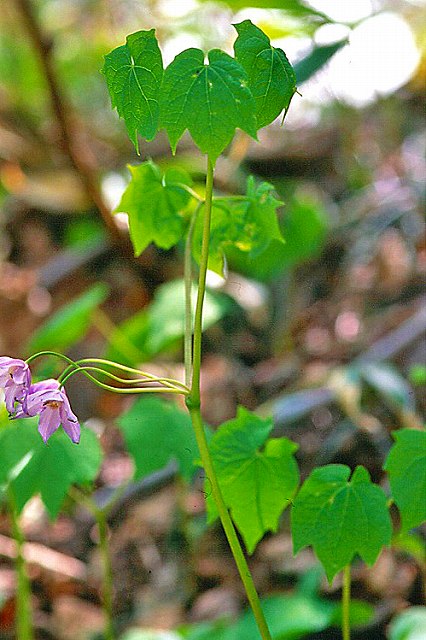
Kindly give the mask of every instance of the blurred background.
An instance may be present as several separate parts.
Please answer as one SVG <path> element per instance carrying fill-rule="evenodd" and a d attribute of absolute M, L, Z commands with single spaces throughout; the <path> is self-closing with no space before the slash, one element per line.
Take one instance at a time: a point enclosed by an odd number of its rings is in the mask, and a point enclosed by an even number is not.
<path fill-rule="evenodd" d="M 182 165 L 197 184 L 203 180 L 206 165 L 186 135 L 173 159 L 163 132 L 151 143 L 141 142 L 139 159 L 110 103 L 101 69 L 104 55 L 135 31 L 155 28 L 166 65 L 185 47 L 221 48 L 231 53 L 236 33 L 231 24 L 249 18 L 269 35 L 274 45 L 284 49 L 297 74 L 298 89 L 282 129 L 280 120 L 260 132 L 258 145 L 239 132 L 217 167 L 216 190 L 223 193 L 242 193 L 249 173 L 272 183 L 283 205 L 279 218 L 285 241 L 254 261 L 236 249 L 229 252 L 226 279 L 209 273 L 208 327 L 204 335 L 203 406 L 205 420 L 213 426 L 234 417 L 237 403 L 275 418 L 276 432 L 299 443 L 298 459 L 304 478 L 316 464 L 364 464 L 379 483 L 393 428 L 421 426 L 426 376 L 424 281 L 426 266 L 425 221 L 425 157 L 426 3 L 422 0 L 225 0 L 11 0 L 2 3 L 0 18 L 0 353 L 21 358 L 36 350 L 55 349 L 76 357 L 106 355 L 133 366 L 146 362 L 153 372 L 182 376 L 182 323 L 171 328 L 166 314 L 181 316 L 182 246 L 166 252 L 150 246 L 139 259 L 133 257 L 124 213 L 111 216 L 130 177 L 125 166 L 151 158 L 162 167 Z M 117 619 L 123 629 L 130 625 L 173 628 L 180 624 L 239 614 L 246 603 L 219 529 L 206 530 L 200 485 L 184 494 L 169 471 L 156 482 L 131 494 L 111 525 Z M 99 572 L 92 525 L 84 514 L 69 510 L 50 526 L 37 498 L 24 511 L 26 537 L 43 545 L 44 553 L 61 552 L 70 564 L 52 569 L 42 552 L 31 568 L 39 637 L 78 640 L 93 637 L 103 625 L 97 589 Z M 357 638 L 385 638 L 390 619 L 407 605 L 422 603 L 421 571 L 422 545 L 420 533 L 384 551 L 373 571 L 357 565 L 354 570 L 354 594 L 371 608 L 360 613 Z M 107 455 L 97 484 L 98 492 L 118 485 L 133 472 L 115 421 L 131 400 L 100 392 L 84 380 L 73 378 L 68 386 L 73 408 L 100 436 Z M 308 549 L 293 558 L 286 514 L 279 534 L 264 538 L 251 562 L 261 593 L 290 592 L 316 564 Z M 14 579 L 7 542 L 10 531 L 6 515 L 0 515 L 0 638 L 12 638 Z M 320 574 L 316 584 L 325 598 L 338 599 L 341 586 L 338 577 L 330 588 Z M 331 624 L 326 630 L 284 637 L 339 638 Z M 41 362 L 39 375 L 56 375 L 55 363 Z"/>

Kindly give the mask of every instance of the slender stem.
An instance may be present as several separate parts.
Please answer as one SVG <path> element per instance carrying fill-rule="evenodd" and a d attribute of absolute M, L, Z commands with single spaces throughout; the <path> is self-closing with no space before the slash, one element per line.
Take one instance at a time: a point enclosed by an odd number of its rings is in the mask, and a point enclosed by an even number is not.
<path fill-rule="evenodd" d="M 184 345 L 185 380 L 185 384 L 188 388 L 191 383 L 192 359 L 192 273 L 192 241 L 195 224 L 201 205 L 200 203 L 192 215 L 185 244 L 184 265 L 185 304 L 185 322 Z"/>
<path fill-rule="evenodd" d="M 203 466 L 211 485 L 212 492 L 219 514 L 224 529 L 260 633 L 262 640 L 271 640 L 271 636 L 264 616 L 252 577 L 236 532 L 223 498 L 208 447 L 200 411 L 200 378 L 201 356 L 202 318 L 203 305 L 206 283 L 206 278 L 209 250 L 210 228 L 213 186 L 213 177 L 214 167 L 209 158 L 206 185 L 206 197 L 204 209 L 204 220 L 197 299 L 194 323 L 193 358 L 193 369 L 191 393 L 187 398 L 187 404 L 190 414 Z"/>
<path fill-rule="evenodd" d="M 343 580 L 342 603 L 342 636 L 343 640 L 350 640 L 350 612 L 351 590 L 351 565 L 349 564 L 344 567 L 343 572 Z"/>
<path fill-rule="evenodd" d="M 17 600 L 16 623 L 16 636 L 17 640 L 33 640 L 34 636 L 32 621 L 31 602 L 31 589 L 26 567 L 23 551 L 25 540 L 20 524 L 13 493 L 10 488 L 8 494 L 13 535 L 16 542 L 17 550 L 15 562 L 15 566 L 17 574 Z"/>

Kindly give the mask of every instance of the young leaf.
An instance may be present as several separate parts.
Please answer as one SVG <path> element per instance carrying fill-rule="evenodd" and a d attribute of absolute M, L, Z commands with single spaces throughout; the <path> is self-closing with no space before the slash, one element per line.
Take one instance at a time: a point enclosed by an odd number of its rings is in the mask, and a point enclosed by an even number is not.
<path fill-rule="evenodd" d="M 403 429 L 392 433 L 396 442 L 391 449 L 384 466 L 389 475 L 391 489 L 393 497 L 401 515 L 402 525 L 401 530 L 405 532 L 423 523 L 426 519 L 426 431 L 421 431 L 409 429 Z"/>
<path fill-rule="evenodd" d="M 177 461 L 181 476 L 190 481 L 194 467 L 194 460 L 199 456 L 197 446 L 189 415 L 181 410 L 174 404 L 154 398 L 139 398 L 128 411 L 119 418 L 118 423 L 124 434 L 127 448 L 135 463 L 135 478 L 139 479 L 166 466 L 172 460 Z"/>
<path fill-rule="evenodd" d="M 368 472 L 364 467 L 358 466 L 349 481 L 351 470 L 345 465 L 329 465 L 315 469 L 304 483 L 294 502 L 291 515 L 294 553 L 311 544 L 325 570 L 329 581 L 358 554 L 370 565 L 374 563 L 383 546 L 390 543 L 392 528 L 385 495 L 381 488 L 371 482 Z"/>
<path fill-rule="evenodd" d="M 51 518 L 56 519 L 68 489 L 73 484 L 85 484 L 93 481 L 98 472 L 102 457 L 100 446 L 94 433 L 82 426 L 80 446 L 73 444 L 62 428 L 52 435 L 46 446 L 37 432 L 34 420 L 26 419 L 14 422 L 0 432 L 1 463 L 0 484 L 9 481 L 15 497 L 18 511 L 22 509 L 30 498 L 39 493 Z"/>
<path fill-rule="evenodd" d="M 163 75 L 162 56 L 155 36 L 155 32 L 153 28 L 149 31 L 140 31 L 130 35 L 126 39 L 126 44 L 115 49 L 105 56 L 105 63 L 102 71 L 106 78 L 113 108 L 117 108 L 119 116 L 124 119 L 128 134 L 138 152 L 138 133 L 148 140 L 152 140 L 157 132 L 159 112 L 159 91 Z"/>
<path fill-rule="evenodd" d="M 34 332 L 27 347 L 27 351 L 31 353 L 47 349 L 52 350 L 65 351 L 84 336 L 90 324 L 92 314 L 99 305 L 104 301 L 108 294 L 108 287 L 102 283 L 97 283 L 78 297 L 62 307 L 48 320 Z"/>
<path fill-rule="evenodd" d="M 283 110 L 287 111 L 291 100 L 296 90 L 296 78 L 292 67 L 283 51 L 271 46 L 268 36 L 248 19 L 238 24 L 234 25 L 238 33 L 234 46 L 235 58 L 246 71 L 249 79 L 249 86 L 255 99 L 256 105 L 257 127 L 261 128 L 271 123 Z"/>
<path fill-rule="evenodd" d="M 285 438 L 267 439 L 273 427 L 272 419 L 263 420 L 240 406 L 237 417 L 223 424 L 214 435 L 210 443 L 210 450 L 225 502 L 231 513 L 232 517 L 244 540 L 249 553 L 253 552 L 258 542 L 267 531 L 276 531 L 281 513 L 289 504 L 297 489 L 299 478 L 298 467 L 293 455 L 297 448 L 296 444 Z M 207 503 L 210 522 L 217 516 L 213 501 L 208 498 Z"/>
<path fill-rule="evenodd" d="M 186 171 L 175 168 L 170 168 L 162 175 L 161 171 L 157 165 L 149 161 L 136 166 L 128 166 L 132 176 L 131 180 L 127 187 L 115 212 L 124 212 L 128 214 L 129 218 L 130 235 L 136 256 L 140 255 L 151 242 L 164 249 L 168 249 L 178 243 L 184 233 L 184 220 L 181 214 L 182 210 L 186 207 L 191 197 L 187 191 L 177 185 L 178 182 L 190 186 L 192 180 Z"/>
<path fill-rule="evenodd" d="M 208 153 L 213 163 L 231 141 L 237 127 L 245 131 L 255 139 L 257 130 L 254 99 L 248 86 L 247 74 L 238 62 L 222 51 L 217 49 L 211 50 L 208 55 L 208 65 L 204 61 L 204 53 L 198 49 L 191 48 L 179 53 L 165 71 L 160 96 L 160 126 L 166 129 L 174 154 L 177 143 L 187 128 L 194 141 L 203 153 Z"/>
<path fill-rule="evenodd" d="M 263 254 L 273 240 L 284 243 L 277 220 L 277 208 L 283 204 L 273 196 L 274 187 L 265 181 L 256 186 L 254 179 L 251 175 L 247 182 L 247 193 L 244 199 L 223 198 L 213 203 L 210 238 L 209 259 L 209 268 L 220 274 L 223 274 L 224 258 L 228 249 L 234 247 L 244 252 L 253 259 Z M 194 229 L 193 246 L 194 257 L 198 261 L 201 253 L 202 223 L 202 215 L 199 215 Z"/>

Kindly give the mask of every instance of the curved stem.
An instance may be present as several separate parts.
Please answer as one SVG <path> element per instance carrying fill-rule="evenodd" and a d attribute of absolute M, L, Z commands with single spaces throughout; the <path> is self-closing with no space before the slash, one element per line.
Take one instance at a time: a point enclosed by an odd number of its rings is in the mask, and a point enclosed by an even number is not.
<path fill-rule="evenodd" d="M 192 334 L 193 330 L 192 321 L 192 257 L 191 253 L 192 247 L 192 241 L 195 224 L 201 205 L 201 202 L 195 210 L 191 219 L 185 244 L 184 265 L 185 306 L 185 322 L 184 345 L 185 382 L 185 384 L 188 388 L 191 383 L 192 359 Z"/>
<path fill-rule="evenodd" d="M 342 602 L 342 636 L 343 640 L 350 640 L 350 612 L 351 590 L 351 565 L 349 564 L 344 567 L 343 572 L 343 579 Z"/>
<path fill-rule="evenodd" d="M 202 314 L 206 283 L 206 277 L 209 252 L 210 226 L 212 202 L 214 165 L 208 158 L 208 166 L 206 186 L 206 197 L 204 211 L 204 221 L 197 298 L 194 323 L 193 358 L 193 371 L 191 392 L 187 399 L 187 404 L 190 414 L 204 470 L 211 484 L 212 492 L 224 530 L 232 552 L 261 636 L 262 640 L 271 640 L 271 636 L 265 619 L 251 574 L 236 532 L 222 495 L 208 447 L 200 411 L 200 379 L 201 357 L 202 323 Z"/>
<path fill-rule="evenodd" d="M 9 502 L 13 536 L 16 542 L 17 550 L 15 561 L 15 567 L 17 575 L 17 600 L 16 623 L 16 636 L 17 640 L 33 640 L 34 636 L 32 621 L 31 604 L 31 588 L 26 568 L 26 564 L 23 551 L 25 540 L 20 524 L 15 502 L 15 498 L 11 489 L 9 487 L 8 496 Z"/>

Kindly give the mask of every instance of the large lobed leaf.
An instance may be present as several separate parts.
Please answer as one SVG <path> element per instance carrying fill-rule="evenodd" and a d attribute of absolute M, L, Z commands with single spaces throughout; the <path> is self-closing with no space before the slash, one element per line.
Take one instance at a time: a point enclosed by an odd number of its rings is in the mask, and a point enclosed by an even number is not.
<path fill-rule="evenodd" d="M 354 556 L 358 554 L 370 565 L 374 563 L 383 546 L 390 543 L 392 528 L 385 495 L 381 488 L 371 482 L 368 472 L 364 467 L 358 466 L 349 481 L 351 470 L 345 465 L 328 465 L 315 469 L 304 483 L 294 502 L 291 515 L 294 552 L 296 553 L 306 546 L 312 545 L 317 556 L 323 565 L 330 582 L 340 570 L 353 561 Z"/>
<path fill-rule="evenodd" d="M 138 151 L 138 134 L 150 141 L 157 134 L 159 111 L 159 94 L 163 73 L 162 57 L 155 34 L 155 29 L 147 31 L 140 31 L 128 36 L 125 44 L 115 49 L 105 56 L 105 63 L 102 70 L 106 78 L 113 108 L 117 108 L 120 117 L 124 119 L 129 137 Z"/>
<path fill-rule="evenodd" d="M 48 444 L 44 444 L 36 428 L 37 421 L 29 418 L 15 421 L 0 431 L 0 485 L 9 483 L 14 495 L 18 511 L 21 511 L 29 499 L 39 493 L 51 519 L 57 517 L 67 492 L 72 484 L 87 484 L 94 480 L 98 472 L 102 458 L 101 448 L 95 434 L 82 426 L 80 444 L 76 447 L 61 428 L 49 438 Z"/>
<path fill-rule="evenodd" d="M 166 129 L 174 153 L 177 143 L 187 128 L 194 141 L 203 153 L 208 153 L 213 163 L 231 141 L 237 127 L 243 130 L 256 139 L 257 133 L 254 98 L 248 86 L 248 79 L 246 73 L 239 63 L 221 50 L 213 49 L 208 54 L 208 65 L 204 61 L 204 52 L 198 49 L 192 48 L 181 52 L 166 69 L 161 90 L 160 109 L 160 126 Z"/>
<path fill-rule="evenodd" d="M 178 183 L 190 185 L 192 180 L 186 171 L 176 168 L 169 168 L 163 175 L 159 167 L 149 160 L 137 166 L 128 166 L 132 176 L 131 180 L 123 194 L 120 202 L 115 211 L 128 213 L 129 219 L 130 234 L 136 257 L 140 255 L 151 242 L 164 249 L 168 249 L 177 244 L 183 235 L 185 226 L 182 214 L 191 197 Z"/>
<path fill-rule="evenodd" d="M 298 465 L 293 457 L 298 445 L 285 438 L 267 439 L 273 427 L 272 419 L 264 420 L 239 406 L 237 417 L 223 424 L 210 440 L 210 450 L 224 500 L 231 513 L 233 519 L 244 540 L 249 553 L 253 552 L 258 542 L 267 531 L 276 531 L 281 513 L 290 503 L 297 489 L 299 478 Z M 210 522 L 217 516 L 216 508 L 210 497 L 207 502 Z M 206 492 L 209 489 L 207 478 Z"/>
<path fill-rule="evenodd" d="M 389 476 L 392 495 L 401 514 L 402 526 L 402 531 L 405 532 L 422 524 L 426 519 L 426 432 L 409 429 L 403 429 L 392 433 L 396 442 L 391 449 L 384 466 Z"/>
<path fill-rule="evenodd" d="M 249 176 L 247 183 L 247 190 L 245 198 L 221 198 L 213 202 L 210 237 L 209 256 L 209 268 L 223 275 L 224 261 L 227 251 L 234 247 L 247 254 L 250 258 L 254 259 L 264 253 L 272 241 L 284 242 L 279 227 L 277 217 L 277 208 L 283 204 L 273 196 L 274 187 L 265 181 L 256 186 L 253 176 Z M 194 229 L 193 246 L 193 254 L 196 260 L 200 258 L 203 223 L 203 216 L 199 215 Z"/>
<path fill-rule="evenodd" d="M 257 128 L 261 128 L 271 123 L 283 110 L 287 111 L 291 100 L 296 90 L 296 78 L 292 67 L 283 50 L 271 46 L 268 36 L 248 19 L 238 24 L 234 25 L 238 33 L 238 37 L 234 44 L 235 58 L 245 70 L 248 76 L 250 88 L 256 104 Z"/>
<path fill-rule="evenodd" d="M 173 460 L 178 463 L 180 473 L 187 481 L 191 478 L 194 468 L 194 460 L 198 458 L 199 454 L 189 414 L 181 410 L 173 403 L 151 397 L 138 399 L 127 412 L 119 418 L 118 423 L 124 434 L 127 448 L 135 463 L 135 478 L 141 478 L 164 467 Z"/>

